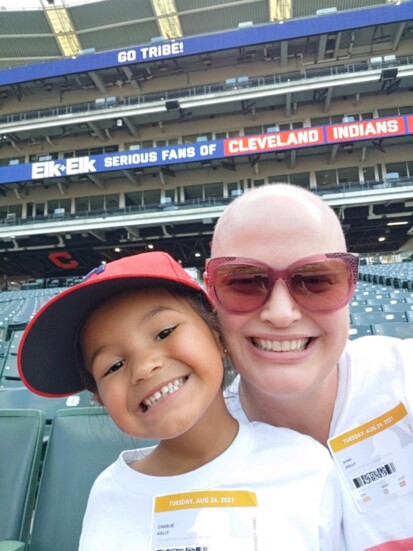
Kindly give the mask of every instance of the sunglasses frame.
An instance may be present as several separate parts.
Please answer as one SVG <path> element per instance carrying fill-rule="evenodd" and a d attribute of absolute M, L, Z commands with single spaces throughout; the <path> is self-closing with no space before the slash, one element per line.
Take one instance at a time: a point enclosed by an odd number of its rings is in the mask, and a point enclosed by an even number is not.
<path fill-rule="evenodd" d="M 275 284 L 280 279 L 284 281 L 294 301 L 304 310 L 320 313 L 325 313 L 337 311 L 347 305 L 350 301 L 354 293 L 357 282 L 358 276 L 359 255 L 353 253 L 341 252 L 339 253 L 329 253 L 310 256 L 296 261 L 287 267 L 281 270 L 274 269 L 267 264 L 251 258 L 230 256 L 226 257 L 219 257 L 211 258 L 206 260 L 206 278 L 209 292 L 213 299 L 213 301 L 227 311 L 240 314 L 250 313 L 258 310 L 263 307 L 271 295 Z M 313 263 L 326 262 L 330 260 L 338 260 L 344 263 L 350 269 L 351 279 L 347 295 L 339 304 L 330 308 L 314 308 L 300 304 L 290 287 L 290 278 L 295 269 L 302 266 Z M 237 310 L 229 308 L 222 303 L 217 294 L 215 288 L 214 280 L 217 269 L 223 266 L 238 265 L 242 264 L 254 266 L 263 269 L 270 279 L 270 283 L 265 300 L 256 307 L 245 310 Z"/>

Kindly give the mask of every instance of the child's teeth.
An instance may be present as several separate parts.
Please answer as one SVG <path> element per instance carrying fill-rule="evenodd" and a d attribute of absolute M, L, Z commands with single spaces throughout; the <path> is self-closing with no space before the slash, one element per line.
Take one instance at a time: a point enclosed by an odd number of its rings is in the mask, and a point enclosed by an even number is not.
<path fill-rule="evenodd" d="M 181 378 L 175 380 L 162 387 L 159 391 L 157 391 L 152 395 L 147 397 L 143 400 L 143 404 L 149 409 L 150 408 L 163 398 L 172 393 L 175 392 L 181 388 L 185 381 L 185 378 L 181 377 Z"/>

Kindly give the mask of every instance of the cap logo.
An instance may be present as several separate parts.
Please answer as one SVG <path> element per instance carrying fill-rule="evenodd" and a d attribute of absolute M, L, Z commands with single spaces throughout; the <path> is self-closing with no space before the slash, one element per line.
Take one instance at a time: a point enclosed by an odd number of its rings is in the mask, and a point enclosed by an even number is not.
<path fill-rule="evenodd" d="M 87 274 L 83 277 L 82 282 L 82 283 L 86 281 L 94 274 L 98 275 L 99 274 L 105 271 L 106 267 L 106 263 L 104 262 L 102 262 L 99 266 L 93 269 Z"/>

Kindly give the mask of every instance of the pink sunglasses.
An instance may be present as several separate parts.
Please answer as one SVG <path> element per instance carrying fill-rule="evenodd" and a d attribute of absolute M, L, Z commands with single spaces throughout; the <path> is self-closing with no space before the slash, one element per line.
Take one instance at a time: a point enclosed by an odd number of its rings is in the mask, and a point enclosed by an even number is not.
<path fill-rule="evenodd" d="M 285 282 L 294 301 L 305 310 L 322 313 L 335 311 L 347 305 L 353 295 L 357 281 L 358 273 L 358 255 L 347 253 L 329 253 L 321 255 L 311 256 L 295 262 L 283 270 L 276 270 L 264 263 L 250 258 L 236 257 L 219 257 L 207 260 L 206 266 L 208 289 L 214 302 L 229 312 L 243 313 L 252 312 L 261 308 L 271 295 L 274 285 L 280 279 Z"/>

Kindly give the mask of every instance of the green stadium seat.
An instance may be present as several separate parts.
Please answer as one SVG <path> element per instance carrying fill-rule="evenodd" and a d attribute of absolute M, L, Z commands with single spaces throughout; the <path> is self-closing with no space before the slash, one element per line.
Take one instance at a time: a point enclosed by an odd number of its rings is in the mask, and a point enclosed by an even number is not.
<path fill-rule="evenodd" d="M 362 313 L 355 313 L 351 314 L 352 325 L 377 324 L 391 323 L 400 322 L 408 322 L 407 312 L 364 312 Z"/>
<path fill-rule="evenodd" d="M 398 322 L 394 323 L 375 324 L 372 326 L 373 334 L 376 335 L 388 336 L 395 337 L 403 339 L 409 338 L 413 338 L 413 322 Z"/>
<path fill-rule="evenodd" d="M 409 304 L 405 302 L 400 302 L 402 303 L 392 304 L 383 304 L 382 307 L 383 311 L 388 312 L 404 312 L 413 311 L 413 304 Z"/>
<path fill-rule="evenodd" d="M 45 414 L 38 410 L 30 410 L 8 409 L 0 411 L 0 433 L 1 437 L 0 458 L 0 540 L 27 540 L 29 531 L 38 480 L 42 449 L 45 423 Z M 20 549 L 9 544 L 7 548 Z"/>
<path fill-rule="evenodd" d="M 362 324 L 364 325 L 354 325 L 350 326 L 349 333 L 349 338 L 352 340 L 359 337 L 373 334 L 371 325 L 367 324 Z"/>
<path fill-rule="evenodd" d="M 49 398 L 43 397 L 35 394 L 25 387 L 21 381 L 8 377 L 3 367 L 3 373 L 0 379 L 0 385 L 1 389 L 0 396 L 0 411 L 3 409 L 38 409 L 45 412 L 48 425 L 48 428 L 57 411 L 64 408 L 71 409 L 86 407 L 90 406 L 92 397 L 91 393 L 87 391 L 80 392 L 79 394 L 65 397 Z"/>
<path fill-rule="evenodd" d="M 370 306 L 380 305 L 381 306 L 385 304 L 397 304 L 398 302 L 404 300 L 402 299 L 393 299 L 389 297 L 383 297 L 379 298 L 373 298 L 366 300 L 366 304 Z"/>
<path fill-rule="evenodd" d="M 71 410 L 60 410 L 56 412 L 47 446 L 34 514 L 32 532 L 27 551 L 75 551 L 78 547 L 83 517 L 91 487 L 98 474 L 114 461 L 122 450 L 140 447 L 146 447 L 154 445 L 156 441 L 138 440 L 121 433 L 102 407 L 90 407 Z M 4 542 L 0 542 L 0 551 L 11 551 L 15 548 L 2 547 Z"/>
<path fill-rule="evenodd" d="M 358 300 L 352 299 L 350 303 L 349 304 L 350 308 L 359 306 L 360 305 L 366 305 L 366 300 Z"/>
<path fill-rule="evenodd" d="M 381 304 L 377 305 L 357 304 L 359 305 L 350 305 L 350 312 L 353 313 L 368 312 L 383 311 L 382 306 Z"/>

